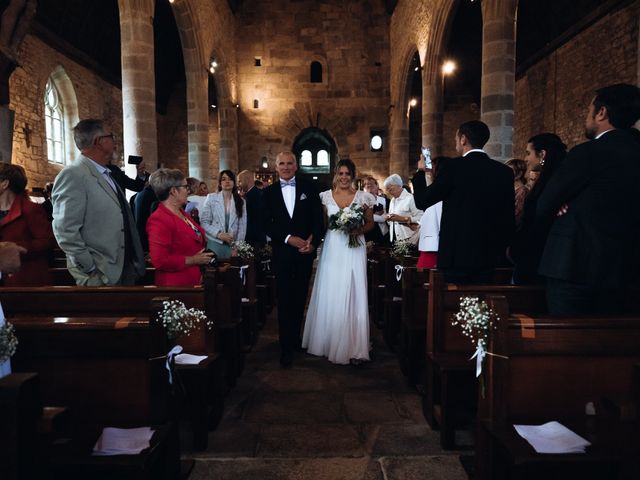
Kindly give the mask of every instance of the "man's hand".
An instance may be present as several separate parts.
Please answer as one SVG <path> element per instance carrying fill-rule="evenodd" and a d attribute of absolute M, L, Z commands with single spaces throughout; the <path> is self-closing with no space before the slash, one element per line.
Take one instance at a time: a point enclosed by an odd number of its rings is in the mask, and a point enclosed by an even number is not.
<path fill-rule="evenodd" d="M 145 178 L 146 176 L 145 164 L 144 161 L 142 162 L 136 166 L 137 172 L 138 177 Z"/>
<path fill-rule="evenodd" d="M 307 254 L 312 252 L 315 248 L 313 244 L 311 243 L 314 235 L 310 235 L 305 241 L 305 245 L 301 248 L 298 249 L 299 253 Z"/>
<path fill-rule="evenodd" d="M 4 273 L 14 273 L 18 271 L 21 264 L 20 255 L 26 253 L 26 249 L 12 242 L 0 242 L 0 271 Z"/>
<path fill-rule="evenodd" d="M 306 241 L 300 237 L 292 235 L 288 238 L 287 242 L 288 244 L 289 245 L 295 248 L 300 249 L 302 248 L 306 245 Z"/>

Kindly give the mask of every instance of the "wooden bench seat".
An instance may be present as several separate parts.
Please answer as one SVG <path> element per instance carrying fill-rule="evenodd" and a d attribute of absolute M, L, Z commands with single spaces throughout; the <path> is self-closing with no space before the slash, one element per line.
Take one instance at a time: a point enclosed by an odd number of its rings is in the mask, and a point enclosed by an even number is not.
<path fill-rule="evenodd" d="M 630 420 L 615 414 L 609 406 L 617 399 L 627 397 L 631 403 L 637 405 L 640 398 L 631 396 L 639 391 L 640 363 L 640 316 L 612 317 L 553 318 L 509 313 L 510 306 L 504 296 L 493 296 L 488 300 L 501 319 L 495 332 L 490 335 L 488 351 L 501 356 L 488 356 L 485 362 L 485 395 L 479 397 L 477 440 L 476 445 L 477 472 L 481 479 L 567 478 L 560 476 L 570 472 L 573 478 L 604 478 L 611 479 L 636 478 L 640 470 L 640 442 L 637 413 Z M 553 420 L 560 421 L 594 444 L 583 455 L 551 455 L 537 454 L 530 445 L 515 432 L 512 423 L 541 424 Z M 595 415 L 585 415 L 585 406 L 589 402 L 595 406 Z"/>

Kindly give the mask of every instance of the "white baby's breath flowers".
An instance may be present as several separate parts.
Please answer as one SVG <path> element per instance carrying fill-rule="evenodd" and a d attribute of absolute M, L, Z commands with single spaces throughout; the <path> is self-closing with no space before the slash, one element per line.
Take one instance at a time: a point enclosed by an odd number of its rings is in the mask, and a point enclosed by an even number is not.
<path fill-rule="evenodd" d="M 486 348 L 486 341 L 488 337 L 489 331 L 495 328 L 498 318 L 496 313 L 483 301 L 476 297 L 461 297 L 460 302 L 460 310 L 453 316 L 452 325 L 460 325 L 463 335 L 469 337 L 474 345 L 481 343 L 484 348 Z"/>
<path fill-rule="evenodd" d="M 4 325 L 0 326 L 0 363 L 1 363 L 7 360 L 15 354 L 18 343 L 17 337 L 15 335 L 15 331 L 14 326 L 10 323 L 6 322 Z"/>
<path fill-rule="evenodd" d="M 166 331 L 168 338 L 173 339 L 181 335 L 190 335 L 202 322 L 209 330 L 213 325 L 213 321 L 209 320 L 203 311 L 195 308 L 187 308 L 183 302 L 178 300 L 168 300 L 162 302 L 162 309 L 158 316 L 158 321 L 162 324 Z"/>
<path fill-rule="evenodd" d="M 398 240 L 393 243 L 391 250 L 392 256 L 397 257 L 411 256 L 411 255 L 416 253 L 417 249 L 415 244 L 410 240 Z"/>
<path fill-rule="evenodd" d="M 235 249 L 239 257 L 245 260 L 247 260 L 254 257 L 254 250 L 252 246 L 248 243 L 239 239 L 231 244 L 232 249 Z"/>

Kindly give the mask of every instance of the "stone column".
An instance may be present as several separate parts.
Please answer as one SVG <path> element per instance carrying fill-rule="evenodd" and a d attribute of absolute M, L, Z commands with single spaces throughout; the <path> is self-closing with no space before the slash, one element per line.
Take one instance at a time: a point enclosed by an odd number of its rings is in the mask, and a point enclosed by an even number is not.
<path fill-rule="evenodd" d="M 155 4 L 153 0 L 118 0 L 120 16 L 122 80 L 123 122 L 123 137 L 125 169 L 128 176 L 136 177 L 136 167 L 125 163 L 129 155 L 141 155 L 144 159 L 146 167 L 150 172 L 156 170 L 158 162 L 155 85 L 153 16 Z"/>
<path fill-rule="evenodd" d="M 238 109 L 235 105 L 226 102 L 225 101 L 219 110 L 219 129 L 220 133 L 219 156 L 219 171 L 227 169 L 237 172 L 239 164 L 237 147 L 238 141 L 237 137 Z"/>
<path fill-rule="evenodd" d="M 208 98 L 208 78 L 206 70 L 201 63 L 185 61 L 185 65 L 194 67 L 185 71 L 187 78 L 187 108 L 189 176 L 203 180 L 210 184 L 210 180 L 216 176 L 211 166 L 209 159 L 209 121 Z M 195 49 L 187 53 L 195 55 Z"/>
<path fill-rule="evenodd" d="M 422 145 L 430 148 L 432 157 L 442 155 L 443 147 L 443 141 L 447 140 L 442 138 L 443 132 L 444 82 L 441 66 L 442 61 L 440 55 L 433 54 L 428 56 L 425 62 L 424 69 L 422 90 L 423 94 L 422 101 Z"/>
<path fill-rule="evenodd" d="M 408 181 L 408 167 L 407 160 L 409 153 L 409 131 L 408 120 L 406 117 L 406 105 L 396 105 L 391 114 L 390 156 L 389 163 L 389 174 L 397 173 L 402 176 L 404 181 Z"/>
<path fill-rule="evenodd" d="M 484 0 L 482 4 L 483 22 L 483 51 L 481 97 L 481 120 L 487 124 L 491 131 L 491 137 L 485 148 L 489 156 L 497 160 L 506 161 L 512 157 L 514 93 L 515 89 L 515 41 L 517 0 Z"/>

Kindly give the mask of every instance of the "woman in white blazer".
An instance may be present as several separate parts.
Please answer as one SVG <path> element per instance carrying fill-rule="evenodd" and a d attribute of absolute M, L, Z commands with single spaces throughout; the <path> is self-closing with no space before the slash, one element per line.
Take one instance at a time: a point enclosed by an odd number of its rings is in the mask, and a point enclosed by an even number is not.
<path fill-rule="evenodd" d="M 219 259 L 227 259 L 231 257 L 231 246 L 233 242 L 245 239 L 247 218 L 245 201 L 238 195 L 235 176 L 230 170 L 223 170 L 219 176 L 218 193 L 208 194 L 200 212 L 200 224 L 205 230 L 208 242 L 207 247 L 216 253 Z"/>
<path fill-rule="evenodd" d="M 392 197 L 389 207 L 389 212 L 385 218 L 389 224 L 390 236 L 391 241 L 411 239 L 415 245 L 417 242 L 417 234 L 415 230 L 410 227 L 410 224 L 417 224 L 423 215 L 423 211 L 417 208 L 415 204 L 413 195 L 403 188 L 403 182 L 401 176 L 394 174 L 385 179 L 383 184 L 386 192 Z"/>

